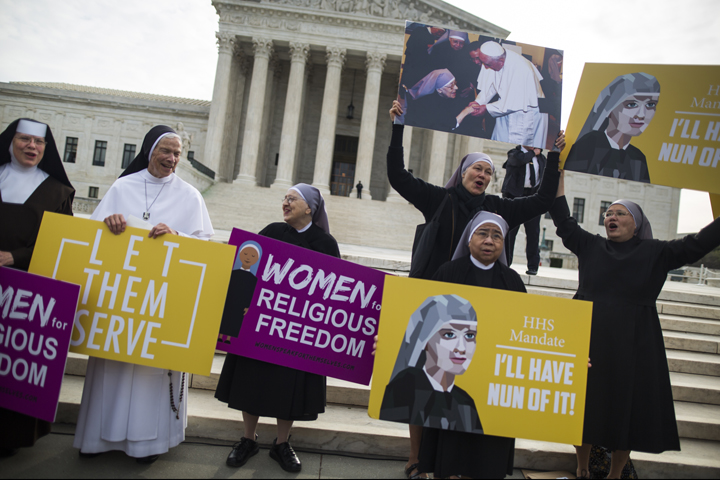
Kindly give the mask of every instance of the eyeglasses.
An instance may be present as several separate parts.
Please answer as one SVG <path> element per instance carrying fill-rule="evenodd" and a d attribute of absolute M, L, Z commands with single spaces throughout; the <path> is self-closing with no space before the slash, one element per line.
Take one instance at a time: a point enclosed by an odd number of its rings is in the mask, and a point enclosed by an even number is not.
<path fill-rule="evenodd" d="M 603 215 L 605 219 L 606 218 L 613 216 L 620 218 L 630 215 L 628 212 L 616 211 L 606 211 Z"/>
<path fill-rule="evenodd" d="M 485 230 L 477 230 L 474 235 L 479 237 L 482 240 L 486 240 L 489 236 L 493 241 L 494 242 L 499 242 L 504 240 L 504 237 L 500 234 L 496 232 L 492 232 Z"/>
<path fill-rule="evenodd" d="M 291 204 L 296 201 L 300 200 L 298 197 L 286 196 L 282 198 L 282 203 L 286 203 Z"/>
<path fill-rule="evenodd" d="M 16 138 L 22 143 L 26 145 L 30 144 L 34 141 L 35 145 L 40 148 L 45 147 L 45 146 L 47 142 L 43 139 L 41 138 L 24 135 L 20 135 L 15 137 Z"/>

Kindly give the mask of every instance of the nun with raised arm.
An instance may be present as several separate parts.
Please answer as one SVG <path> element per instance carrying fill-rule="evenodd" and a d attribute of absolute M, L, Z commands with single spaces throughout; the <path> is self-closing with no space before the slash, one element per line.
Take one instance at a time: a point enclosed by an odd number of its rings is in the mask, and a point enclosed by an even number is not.
<path fill-rule="evenodd" d="M 427 428 L 423 428 L 419 459 L 419 472 L 434 473 L 434 478 L 464 477 L 471 478 L 502 478 L 513 473 L 514 449 L 514 439 L 475 433 Z M 525 287 L 518 273 L 508 267 L 504 249 L 504 240 L 509 230 L 509 224 L 500 216 L 489 212 L 481 211 L 475 215 L 465 228 L 451 261 L 441 266 L 432 279 L 438 281 L 526 293 Z M 478 317 L 482 317 L 483 311 L 477 310 Z"/>
<path fill-rule="evenodd" d="M 486 194 L 486 190 L 492 180 L 495 167 L 491 158 L 486 154 L 479 152 L 470 153 L 461 160 L 458 168 L 444 187 L 433 185 L 413 176 L 405 167 L 403 145 L 404 125 L 393 124 L 391 141 L 387 156 L 387 173 L 391 187 L 423 214 L 426 224 L 417 229 L 413 250 L 410 277 L 431 279 L 441 265 L 452 259 L 464 230 L 470 220 L 481 210 L 501 215 L 511 229 L 522 224 L 539 215 L 543 214 L 552 206 L 557 190 L 559 174 L 559 152 L 549 152 L 541 186 L 536 194 L 526 197 L 508 199 Z M 417 468 L 421 432 L 416 426 L 410 426 L 411 449 L 406 471 L 407 478 L 419 478 Z M 391 120 L 403 115 L 403 109 L 399 102 L 395 101 L 390 111 Z M 561 151 L 565 144 L 564 132 L 560 132 L 555 144 Z M 427 227 L 437 221 L 437 230 Z"/>
<path fill-rule="evenodd" d="M 588 478 L 590 449 L 594 444 L 613 451 L 609 478 L 619 478 L 632 450 L 654 453 L 680 449 L 673 399 L 665 348 L 656 302 L 670 270 L 695 262 L 720 245 L 720 220 L 716 219 L 698 233 L 678 240 L 664 241 L 653 239 L 651 224 L 640 206 L 630 200 L 618 200 L 609 206 L 604 215 L 605 237 L 586 232 L 571 215 L 564 193 L 564 183 L 561 179 L 557 200 L 550 212 L 564 245 L 579 258 L 579 284 L 575 298 L 593 302 L 590 354 L 592 366 L 588 373 L 583 438 L 583 445 L 577 447 L 577 478 Z"/>
<path fill-rule="evenodd" d="M 188 377 L 186 373 L 91 357 L 88 364 L 73 447 L 80 449 L 80 457 L 92 457 L 108 451 L 122 451 L 142 464 L 152 464 L 159 456 L 184 441 L 187 422 L 187 387 Z M 144 222 L 149 231 L 148 237 L 160 241 L 167 239 L 164 235 L 176 235 L 208 240 L 214 233 L 204 201 L 199 191 L 178 177 L 174 172 L 180 157 L 182 145 L 180 136 L 170 127 L 159 125 L 152 128 L 145 137 L 140 153 L 111 187 L 92 215 L 91 219 L 103 221 L 112 233 L 121 234 L 129 223 L 139 226 Z"/>
<path fill-rule="evenodd" d="M 326 403 L 326 377 L 231 354 L 227 354 L 218 384 L 215 397 L 229 407 L 242 412 L 244 423 L 244 433 L 239 442 L 235 443 L 226 461 L 227 466 L 240 467 L 259 452 L 258 436 L 256 432 L 260 416 L 277 419 L 277 438 L 273 440 L 269 455 L 287 472 L 300 472 L 302 466 L 290 443 L 290 430 L 294 421 L 315 421 L 324 410 Z M 301 183 L 290 188 L 282 200 L 283 222 L 271 223 L 258 234 L 314 251 L 339 258 L 340 254 L 337 242 L 331 235 L 324 199 L 317 188 Z"/>
<path fill-rule="evenodd" d="M 11 123 L 0 135 L 0 267 L 9 267 L 24 271 L 28 269 L 44 211 L 72 215 L 72 204 L 75 192 L 64 170 L 50 127 L 43 123 L 28 119 L 18 119 Z M 16 454 L 18 448 L 33 446 L 36 440 L 50 432 L 51 423 L 12 411 L 0 408 L 0 457 Z"/>

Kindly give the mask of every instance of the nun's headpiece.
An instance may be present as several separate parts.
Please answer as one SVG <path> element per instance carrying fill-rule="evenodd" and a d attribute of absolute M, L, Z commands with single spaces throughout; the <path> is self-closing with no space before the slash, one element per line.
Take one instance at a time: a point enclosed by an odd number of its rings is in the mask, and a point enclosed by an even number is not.
<path fill-rule="evenodd" d="M 394 379 L 399 373 L 408 368 L 415 367 L 422 367 L 419 361 L 424 357 L 423 353 L 428 342 L 441 328 L 444 324 L 450 321 L 471 324 L 477 324 L 477 315 L 470 302 L 456 295 L 440 295 L 427 298 L 411 316 L 404 336 L 390 381 Z"/>
<path fill-rule="evenodd" d="M 438 40 L 433 46 L 428 49 L 428 54 L 432 53 L 437 46 L 447 42 L 449 42 L 450 37 L 451 38 L 464 41 L 467 46 L 469 43 L 469 38 L 467 33 L 465 32 L 453 30 L 447 30 Z"/>
<path fill-rule="evenodd" d="M 591 131 L 597 131 L 602 130 L 605 121 L 613 110 L 627 98 L 633 95 L 650 95 L 659 96 L 660 92 L 660 85 L 657 79 L 653 76 L 646 73 L 639 72 L 619 76 L 601 91 L 578 137 L 578 140 Z"/>
<path fill-rule="evenodd" d="M 318 189 L 308 184 L 300 183 L 290 188 L 297 192 L 308 205 L 311 209 L 312 221 L 327 233 L 330 234 L 329 222 L 323 196 Z"/>
<path fill-rule="evenodd" d="M 434 93 L 439 89 L 446 87 L 455 80 L 454 75 L 447 69 L 439 69 L 431 72 L 409 89 L 408 92 L 415 100 Z"/>
<path fill-rule="evenodd" d="M 472 153 L 465 156 L 461 162 L 458 168 L 451 177 L 445 186 L 445 188 L 452 188 L 462 183 L 462 176 L 474 163 L 483 162 L 488 164 L 491 166 L 493 174 L 495 173 L 495 167 L 493 162 L 489 155 L 478 152 Z"/>
<path fill-rule="evenodd" d="M 505 238 L 509 230 L 509 226 L 505 220 L 499 215 L 485 211 L 480 211 L 475 216 L 467 225 L 460 239 L 460 241 L 453 255 L 452 260 L 464 257 L 470 254 L 469 245 L 473 235 L 483 225 L 489 223 L 497 225 L 502 231 L 503 238 Z M 505 250 L 503 249 L 498 261 L 506 266 L 508 265 L 506 257 Z"/>
<path fill-rule="evenodd" d="M 0 135 L 0 165 L 11 162 L 11 157 L 10 150 L 12 147 L 12 141 L 16 133 L 21 133 L 38 137 L 44 137 L 46 143 L 42 160 L 39 162 L 38 167 L 46 173 L 68 187 L 74 190 L 67 176 L 53 136 L 50 128 L 47 124 L 26 118 L 14 120 Z"/>
<path fill-rule="evenodd" d="M 148 168 L 150 159 L 154 150 L 162 138 L 172 135 L 177 135 L 177 132 L 171 127 L 163 125 L 157 125 L 151 129 L 144 138 L 141 150 L 135 158 L 121 175 L 120 178 L 141 171 Z"/>
<path fill-rule="evenodd" d="M 651 225 L 640 206 L 634 202 L 627 200 L 620 199 L 612 203 L 608 209 L 614 205 L 618 204 L 627 208 L 631 215 L 636 225 L 635 234 L 639 239 L 646 240 L 654 239 L 653 237 Z"/>

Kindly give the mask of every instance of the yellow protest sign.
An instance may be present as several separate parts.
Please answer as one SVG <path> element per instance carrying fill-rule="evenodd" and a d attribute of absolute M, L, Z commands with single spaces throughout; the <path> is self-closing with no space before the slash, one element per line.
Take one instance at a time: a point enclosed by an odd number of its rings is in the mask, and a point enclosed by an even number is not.
<path fill-rule="evenodd" d="M 148 238 L 149 231 L 131 228 L 119 235 L 113 235 L 104 223 L 45 212 L 29 270 L 33 273 L 80 285 L 82 289 L 71 342 L 71 351 L 107 359 L 209 376 L 234 256 L 234 247 L 173 235 L 164 235 L 154 239 Z"/>
<path fill-rule="evenodd" d="M 386 277 L 369 409 L 373 418 L 461 431 L 580 445 L 582 439 L 592 307 L 590 302 L 579 301 L 408 278 Z"/>
<path fill-rule="evenodd" d="M 571 113 L 566 135 L 568 146 L 563 153 L 564 168 L 568 170 L 674 187 L 720 193 L 720 66 L 600 64 L 590 63 L 585 66 Z"/>

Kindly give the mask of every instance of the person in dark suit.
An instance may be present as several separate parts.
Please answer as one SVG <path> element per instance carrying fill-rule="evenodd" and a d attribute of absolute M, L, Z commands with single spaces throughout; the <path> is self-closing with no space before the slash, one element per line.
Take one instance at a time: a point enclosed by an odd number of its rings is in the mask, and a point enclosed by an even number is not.
<path fill-rule="evenodd" d="M 542 150 L 538 148 L 526 147 L 519 145 L 508 152 L 508 159 L 502 167 L 507 171 L 501 190 L 503 198 L 511 198 L 527 197 L 533 195 L 538 191 L 547 162 L 546 156 L 542 155 Z M 540 259 L 539 248 L 540 216 L 536 216 L 524 223 L 527 241 L 526 246 L 527 265 L 529 269 L 525 272 L 530 275 L 537 275 Z M 517 225 L 508 234 L 505 240 L 505 247 L 508 265 L 512 264 L 515 241 L 519 229 Z"/>

